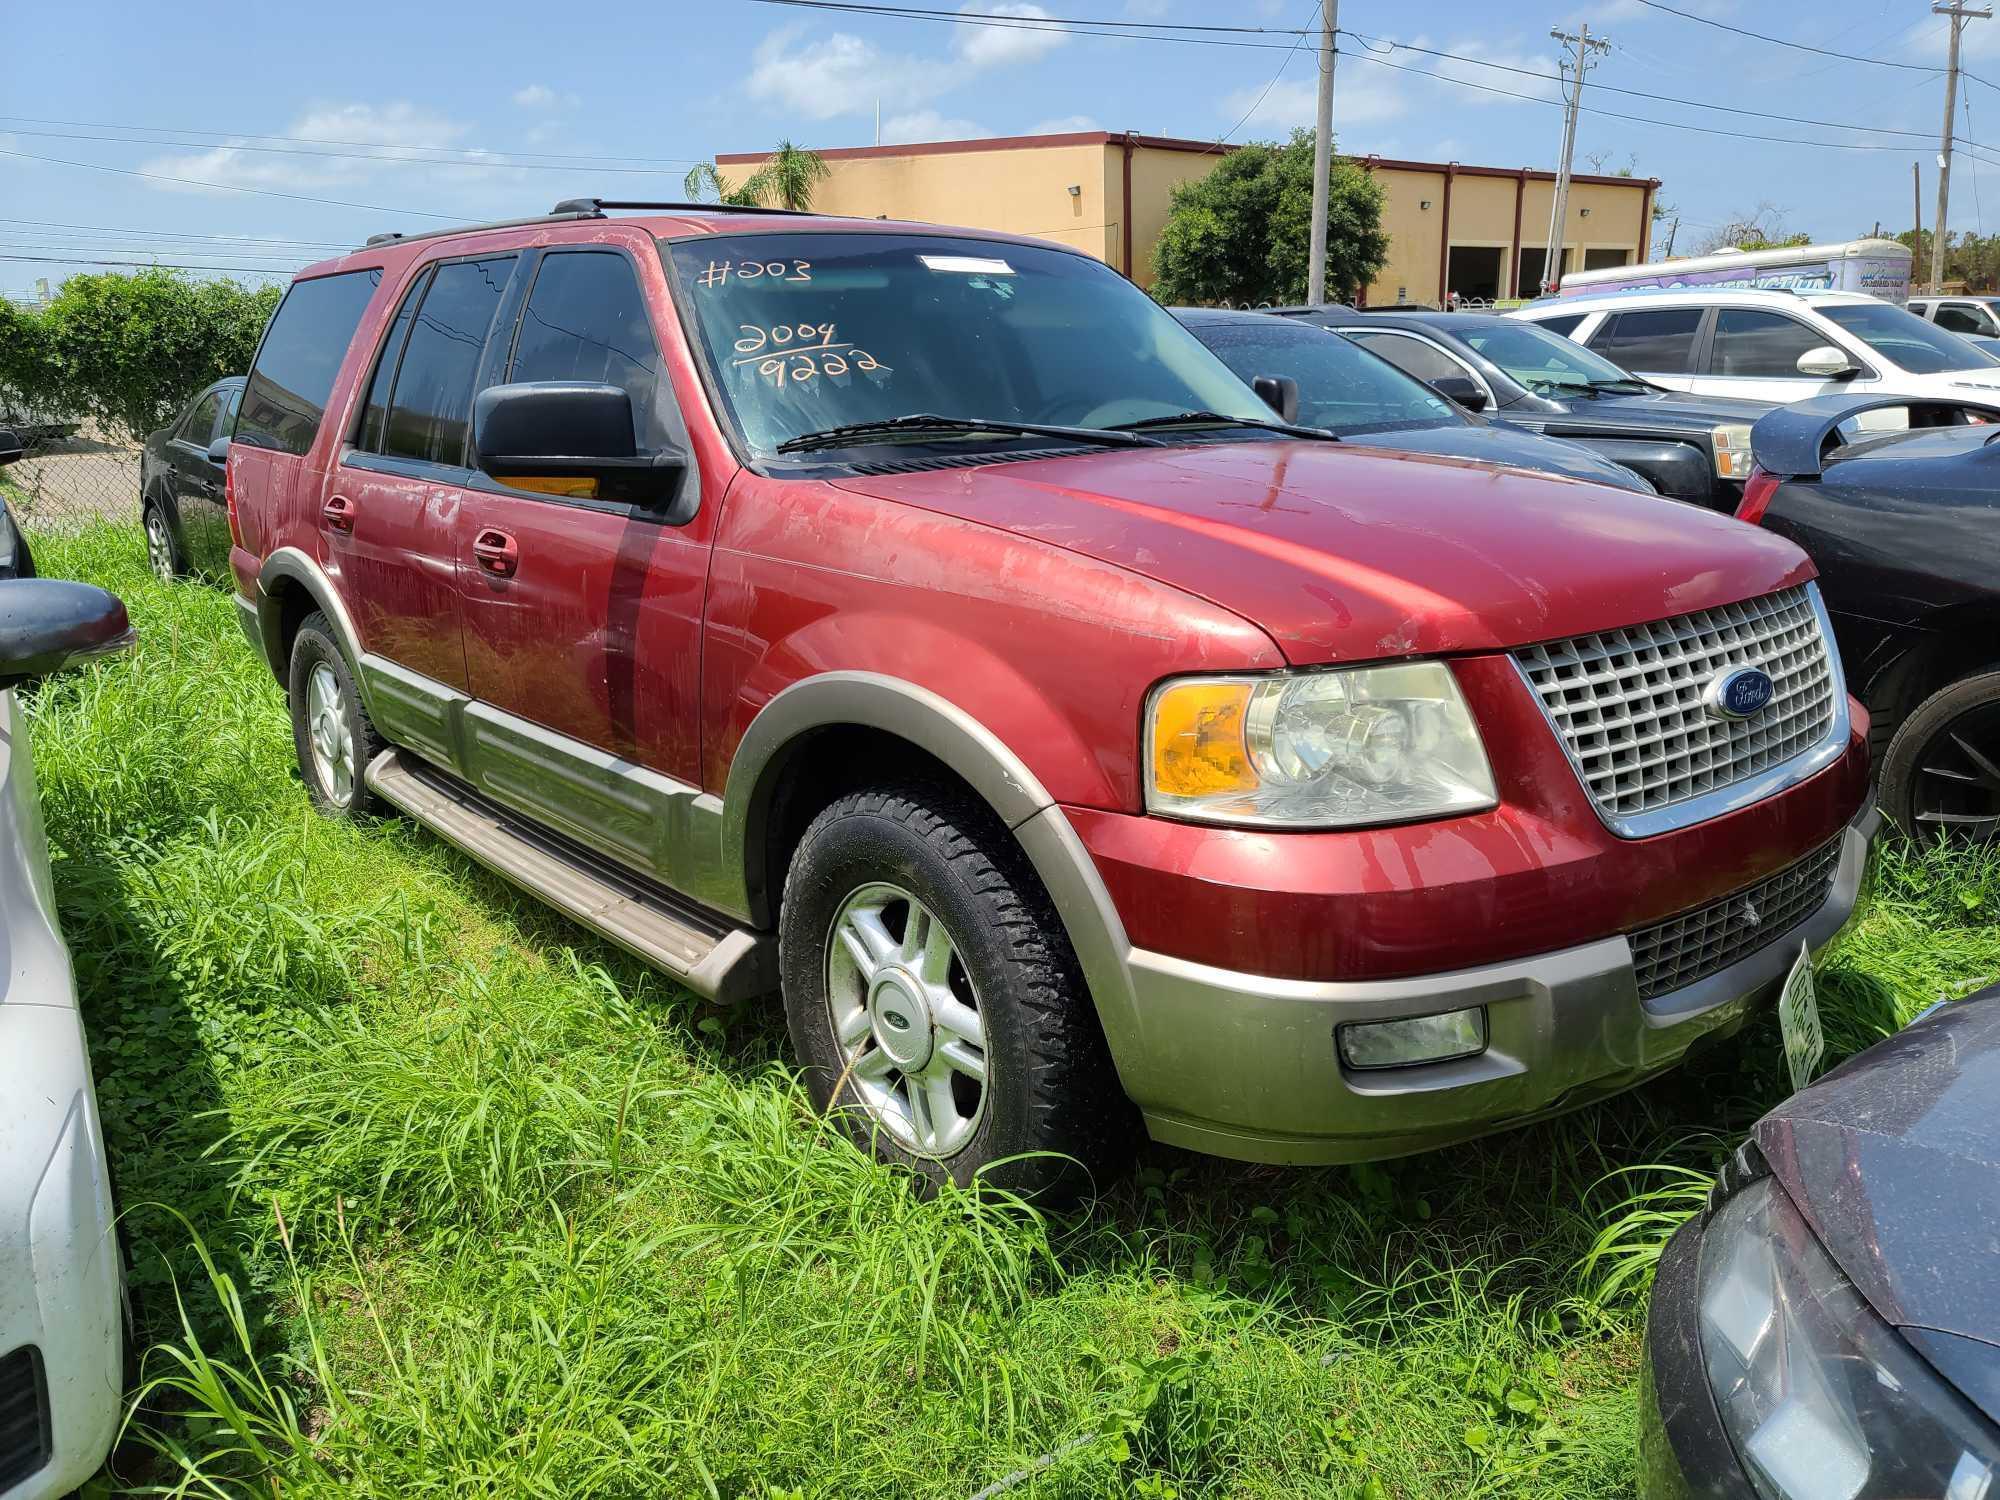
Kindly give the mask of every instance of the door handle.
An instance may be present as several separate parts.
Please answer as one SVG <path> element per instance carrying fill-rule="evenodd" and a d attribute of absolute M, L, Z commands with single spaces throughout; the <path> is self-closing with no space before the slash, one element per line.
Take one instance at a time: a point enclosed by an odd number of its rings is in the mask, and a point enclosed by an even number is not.
<path fill-rule="evenodd" d="M 323 505 L 322 514 L 326 525 L 335 532 L 351 533 L 354 525 L 355 506 L 351 499 L 336 494 Z"/>
<path fill-rule="evenodd" d="M 514 576 L 519 560 L 518 544 L 513 536 L 497 529 L 489 528 L 478 532 L 473 543 L 473 553 L 480 567 L 488 573 L 502 577 Z"/>

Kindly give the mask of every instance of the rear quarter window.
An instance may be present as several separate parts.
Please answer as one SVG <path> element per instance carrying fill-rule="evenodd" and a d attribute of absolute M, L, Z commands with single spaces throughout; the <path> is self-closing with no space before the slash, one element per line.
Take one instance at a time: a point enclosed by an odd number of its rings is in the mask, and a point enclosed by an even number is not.
<path fill-rule="evenodd" d="M 301 456 L 310 448 L 323 419 L 326 403 L 360 320 L 383 276 L 379 267 L 293 283 L 273 318 L 253 363 L 236 424 L 234 441 Z"/>

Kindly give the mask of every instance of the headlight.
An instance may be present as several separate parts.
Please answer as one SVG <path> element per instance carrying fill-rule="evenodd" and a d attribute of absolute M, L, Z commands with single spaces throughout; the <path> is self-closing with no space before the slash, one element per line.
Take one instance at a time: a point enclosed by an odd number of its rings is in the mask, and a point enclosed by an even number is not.
<path fill-rule="evenodd" d="M 1494 782 L 1477 732 L 1450 670 L 1440 662 L 1423 662 L 1380 667 L 1291 673 L 1274 676 L 1185 678 L 1165 683 L 1151 697 L 1147 725 L 1148 811 L 1201 821 L 1249 826 L 1338 827 L 1428 819 L 1484 809 L 1496 803 Z"/>
<path fill-rule="evenodd" d="M 1823 1249 L 1778 1184 L 1768 1177 L 1744 1189 L 1709 1221 L 1702 1249 L 1699 1334 L 1703 1358 L 1725 1427 L 1759 1494 L 1767 1500 L 1947 1500 L 2000 1493 L 2000 1441 L 1989 1427 L 1907 1344 L 1877 1317 Z"/>
<path fill-rule="evenodd" d="M 1715 471 L 1720 478 L 1742 481 L 1748 474 L 1752 463 L 1751 426 L 1742 424 L 1727 424 L 1714 427 L 1711 432 Z"/>

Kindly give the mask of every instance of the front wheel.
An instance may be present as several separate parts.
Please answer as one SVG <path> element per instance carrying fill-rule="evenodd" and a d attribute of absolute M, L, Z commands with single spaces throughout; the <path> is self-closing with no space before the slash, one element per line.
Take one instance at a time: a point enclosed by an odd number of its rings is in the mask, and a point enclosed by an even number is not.
<path fill-rule="evenodd" d="M 988 1182 L 1054 1203 L 1069 1200 L 1121 1171 L 1131 1141 L 1130 1108 L 1119 1089 L 1075 957 L 1045 893 L 1010 835 L 984 807 L 950 788 L 864 791 L 831 804 L 807 829 L 787 874 L 780 919 L 781 967 L 789 1028 L 816 1106 L 830 1111 L 858 1142 L 938 1183 Z"/>
<path fill-rule="evenodd" d="M 1879 793 L 1885 813 L 1910 836 L 1933 839 L 1940 831 L 1965 839 L 1984 840 L 2000 835 L 2000 671 L 1990 671 L 1957 681 L 1923 702 L 1899 726 L 1883 758 Z"/>

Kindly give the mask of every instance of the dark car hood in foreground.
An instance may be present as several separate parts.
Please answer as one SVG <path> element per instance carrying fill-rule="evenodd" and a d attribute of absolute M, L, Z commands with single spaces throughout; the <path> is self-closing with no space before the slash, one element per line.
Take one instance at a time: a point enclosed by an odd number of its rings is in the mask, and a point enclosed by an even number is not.
<path fill-rule="evenodd" d="M 1629 491 L 1459 459 L 1393 452 L 1361 442 L 1253 441 L 1099 451 L 970 467 L 841 479 L 844 488 L 1006 530 L 1122 567 L 1208 599 L 1263 627 L 1295 665 L 1505 648 L 1672 616 L 1763 595 L 1813 576 L 1811 564 L 1793 544 L 1759 528 Z"/>
<path fill-rule="evenodd" d="M 1631 427 L 1639 431 L 1706 432 L 1718 424 L 1753 424 L 1773 409 L 1772 403 L 1736 398 L 1704 396 L 1681 392 L 1667 391 L 1638 394 L 1549 397 L 1565 408 L 1567 416 L 1597 426 Z M 1560 431 L 1566 415 L 1550 413 L 1545 419 L 1553 430 Z"/>
<path fill-rule="evenodd" d="M 1651 488 L 1630 471 L 1581 446 L 1556 437 L 1530 433 L 1498 423 L 1468 423 L 1458 425 L 1358 434 L 1351 440 L 1371 447 L 1468 459 L 1592 481 L 1647 494 Z"/>
<path fill-rule="evenodd" d="M 1825 1247 L 1878 1313 L 1891 1323 L 2000 1345 L 2000 985 L 1944 1008 L 1861 1054 L 1766 1115 L 1754 1130 L 1758 1147 Z"/>

